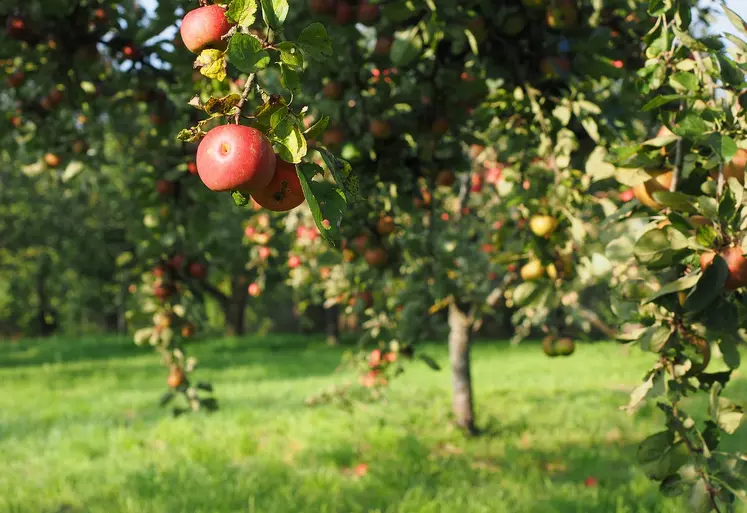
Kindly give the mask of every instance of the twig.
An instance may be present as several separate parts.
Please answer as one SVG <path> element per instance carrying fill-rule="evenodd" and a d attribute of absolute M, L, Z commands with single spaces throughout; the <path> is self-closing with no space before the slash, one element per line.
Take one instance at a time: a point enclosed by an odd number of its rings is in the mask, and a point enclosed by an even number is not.
<path fill-rule="evenodd" d="M 248 77 L 239 101 L 236 106 L 237 107 L 237 111 L 235 115 L 235 123 L 239 125 L 239 120 L 241 115 L 241 111 L 248 98 L 251 89 L 256 75 L 253 73 L 248 76 Z"/>
<path fill-rule="evenodd" d="M 679 183 L 683 158 L 682 153 L 682 138 L 679 138 L 676 143 L 675 150 L 675 166 L 673 171 L 672 180 L 669 188 L 670 192 L 676 192 Z"/>

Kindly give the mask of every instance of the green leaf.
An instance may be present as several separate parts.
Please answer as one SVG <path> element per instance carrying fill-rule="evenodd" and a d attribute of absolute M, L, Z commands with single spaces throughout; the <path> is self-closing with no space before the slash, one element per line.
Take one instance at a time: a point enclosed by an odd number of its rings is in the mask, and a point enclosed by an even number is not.
<path fill-rule="evenodd" d="M 720 53 L 716 53 L 716 59 L 719 61 L 720 73 L 722 79 L 726 84 L 734 86 L 741 86 L 745 80 L 744 73 L 735 62 L 724 55 Z"/>
<path fill-rule="evenodd" d="M 475 55 L 479 55 L 479 44 L 473 32 L 469 29 L 465 29 L 464 32 L 467 38 L 470 48 Z"/>
<path fill-rule="evenodd" d="M 270 62 L 270 56 L 268 52 L 262 49 L 262 44 L 256 37 L 246 34 L 236 34 L 231 39 L 227 51 L 231 64 L 241 71 L 247 73 L 254 73 L 259 70 L 264 69 Z"/>
<path fill-rule="evenodd" d="M 517 306 L 523 306 L 529 302 L 537 290 L 539 285 L 535 282 L 523 282 L 515 288 L 512 298 Z"/>
<path fill-rule="evenodd" d="M 664 375 L 662 369 L 657 369 L 649 374 L 646 380 L 638 386 L 631 392 L 629 402 L 625 408 L 629 414 L 632 414 L 641 403 L 648 397 L 656 397 L 662 395 L 664 392 Z"/>
<path fill-rule="evenodd" d="M 747 24 L 740 16 L 730 9 L 725 6 L 723 6 L 725 13 L 734 27 L 743 34 L 747 36 Z"/>
<path fill-rule="evenodd" d="M 697 228 L 696 235 L 696 242 L 700 245 L 707 248 L 713 247 L 719 235 L 715 228 L 711 225 L 702 225 Z"/>
<path fill-rule="evenodd" d="M 304 194 L 315 222 L 323 238 L 333 246 L 337 246 L 341 239 L 340 227 L 344 216 L 347 210 L 347 202 L 343 194 L 329 182 L 314 181 L 313 177 L 321 171 L 318 165 L 307 163 L 302 163 L 297 166 L 297 171 Z"/>
<path fill-rule="evenodd" d="M 308 139 L 317 139 L 326 129 L 330 121 L 330 117 L 325 115 L 324 114 L 321 118 L 312 125 L 304 132 L 304 136 Z"/>
<path fill-rule="evenodd" d="M 242 192 L 238 191 L 232 191 L 231 194 L 235 204 L 238 206 L 246 206 L 249 202 L 249 197 L 244 195 Z"/>
<path fill-rule="evenodd" d="M 711 220 L 718 220 L 718 204 L 715 198 L 704 196 L 698 197 L 697 205 L 699 212 L 707 218 Z"/>
<path fill-rule="evenodd" d="M 282 159 L 292 163 L 298 164 L 308 151 L 306 139 L 303 134 L 299 126 L 296 116 L 290 114 L 288 108 L 284 107 L 275 111 L 271 117 L 271 128 L 272 126 L 271 140 L 280 145 L 279 152 Z"/>
<path fill-rule="evenodd" d="M 671 128 L 672 132 L 682 137 L 691 138 L 696 138 L 708 131 L 708 127 L 700 115 L 692 112 L 686 112 L 679 120 L 679 122 Z"/>
<path fill-rule="evenodd" d="M 637 460 L 649 477 L 656 480 L 664 479 L 669 473 L 670 462 L 669 451 L 673 444 L 674 440 L 674 432 L 666 430 L 650 436 L 640 443 L 637 452 Z"/>
<path fill-rule="evenodd" d="M 219 98 L 210 97 L 208 101 L 202 107 L 205 112 L 209 114 L 223 114 L 223 115 L 231 113 L 236 105 L 240 102 L 241 96 L 238 94 L 232 94 Z"/>
<path fill-rule="evenodd" d="M 204 49 L 195 60 L 195 67 L 199 69 L 201 74 L 209 78 L 221 81 L 225 80 L 226 76 L 226 62 L 224 53 L 219 50 L 211 49 Z"/>
<path fill-rule="evenodd" d="M 281 61 L 289 67 L 292 68 L 303 68 L 303 54 L 296 44 L 286 41 L 277 45 L 280 55 Z"/>
<path fill-rule="evenodd" d="M 724 37 L 734 44 L 739 50 L 743 52 L 747 52 L 747 43 L 738 37 L 732 34 L 728 33 L 723 33 Z"/>
<path fill-rule="evenodd" d="M 691 485 L 678 474 L 673 474 L 667 477 L 660 483 L 660 492 L 667 497 L 675 497 L 683 494 Z"/>
<path fill-rule="evenodd" d="M 660 297 L 676 292 L 689 289 L 693 287 L 701 277 L 701 272 L 695 272 L 680 278 L 663 286 L 653 295 L 643 302 L 644 305 Z"/>
<path fill-rule="evenodd" d="M 645 104 L 642 110 L 646 112 L 662 106 L 673 101 L 679 100 L 687 98 L 687 95 L 673 94 L 669 94 L 667 95 L 659 95 L 654 98 Z"/>
<path fill-rule="evenodd" d="M 300 35 L 297 41 L 298 46 L 313 59 L 318 60 L 323 60 L 327 57 L 331 56 L 333 52 L 330 39 L 325 28 L 321 23 L 315 22 L 305 28 Z"/>
<path fill-rule="evenodd" d="M 698 51 L 707 52 L 708 48 L 704 42 L 699 40 L 695 38 L 687 32 L 679 29 L 675 26 L 676 27 L 672 27 L 674 33 L 681 43 L 685 46 L 694 51 Z"/>
<path fill-rule="evenodd" d="M 280 65 L 281 75 L 281 83 L 284 88 L 296 94 L 301 88 L 301 77 L 300 73 L 297 69 L 289 67 L 289 66 L 283 63 Z"/>
<path fill-rule="evenodd" d="M 737 151 L 737 146 L 733 139 L 727 135 L 717 133 L 713 133 L 708 138 L 708 143 L 715 153 L 719 155 L 724 162 L 728 162 L 732 160 Z"/>
<path fill-rule="evenodd" d="M 289 5 L 288 0 L 261 0 L 263 15 L 265 21 L 272 29 L 277 31 L 281 28 L 287 17 L 289 9 Z"/>
<path fill-rule="evenodd" d="M 441 368 L 438 364 L 433 358 L 428 355 L 422 353 L 418 353 L 416 358 L 418 358 L 428 365 L 432 370 L 439 371 L 441 370 Z"/>
<path fill-rule="evenodd" d="M 248 28 L 255 22 L 257 9 L 258 8 L 256 0 L 232 0 L 226 12 L 226 17 L 233 23 L 237 24 L 242 27 Z"/>
<path fill-rule="evenodd" d="M 415 31 L 409 31 L 403 34 L 399 33 L 393 42 L 390 55 L 392 62 L 395 66 L 404 66 L 408 64 L 418 57 L 422 49 L 422 42 L 420 38 L 415 37 Z"/>
<path fill-rule="evenodd" d="M 722 291 L 729 272 L 728 267 L 725 261 L 720 255 L 716 255 L 713 260 L 712 264 L 704 271 L 695 288 L 688 297 L 684 305 L 685 309 L 691 312 L 699 312 L 709 305 L 720 295 Z"/>
<path fill-rule="evenodd" d="M 641 347 L 644 351 L 648 351 L 656 353 L 660 352 L 666 344 L 672 333 L 672 328 L 666 325 L 655 325 L 648 328 L 640 340 Z"/>
<path fill-rule="evenodd" d="M 741 358 L 737 339 L 730 337 L 728 338 L 723 338 L 719 343 L 719 348 L 723 356 L 724 362 L 730 369 L 738 369 L 741 362 Z"/>
<path fill-rule="evenodd" d="M 683 90 L 684 89 L 693 92 L 698 90 L 699 84 L 697 77 L 694 73 L 682 71 L 684 72 L 677 72 L 670 77 L 670 85 L 675 89 Z"/>
<path fill-rule="evenodd" d="M 336 156 L 324 148 L 317 148 L 325 163 L 329 169 L 335 181 L 341 188 L 348 202 L 352 202 L 360 197 L 359 184 L 358 178 L 352 172 L 352 168 L 349 162 Z"/>
<path fill-rule="evenodd" d="M 659 191 L 655 191 L 652 195 L 653 199 L 659 202 L 666 207 L 670 207 L 677 211 L 692 213 L 696 213 L 697 209 L 694 205 L 697 201 L 696 197 L 679 192 Z"/>
<path fill-rule="evenodd" d="M 729 434 L 734 434 L 740 425 L 744 415 L 744 411 L 742 407 L 732 402 L 725 398 L 721 397 L 718 400 L 718 406 L 717 423 L 722 430 Z"/>

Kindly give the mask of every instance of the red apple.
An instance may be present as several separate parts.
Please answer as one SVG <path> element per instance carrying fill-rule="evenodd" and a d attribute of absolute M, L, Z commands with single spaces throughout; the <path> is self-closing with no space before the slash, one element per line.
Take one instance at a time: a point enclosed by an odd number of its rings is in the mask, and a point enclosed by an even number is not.
<path fill-rule="evenodd" d="M 159 265 L 155 267 L 151 271 L 153 276 L 160 278 L 164 277 L 167 271 L 165 267 L 163 265 Z"/>
<path fill-rule="evenodd" d="M 260 246 L 258 249 L 258 255 L 261 260 L 267 260 L 271 255 L 271 250 L 269 247 L 265 246 Z"/>
<path fill-rule="evenodd" d="M 199 262 L 191 262 L 188 267 L 188 271 L 189 275 L 197 279 L 204 279 L 207 275 L 207 267 L 203 263 Z"/>
<path fill-rule="evenodd" d="M 30 32 L 26 23 L 25 19 L 19 16 L 11 16 L 7 19 L 6 26 L 6 32 L 10 38 L 24 41 L 28 39 Z"/>
<path fill-rule="evenodd" d="M 271 143 L 263 133 L 251 127 L 240 125 L 221 125 L 210 130 L 199 144 L 196 159 L 198 173 L 205 186 L 214 191 L 230 191 L 237 190 L 247 192 L 267 187 L 273 177 L 275 171 L 276 159 Z"/>
<path fill-rule="evenodd" d="M 253 297 L 258 297 L 261 293 L 260 285 L 255 282 L 252 283 L 248 285 L 248 294 Z"/>
<path fill-rule="evenodd" d="M 720 256 L 726 261 L 728 267 L 729 273 L 724 286 L 728 290 L 734 290 L 747 285 L 747 260 L 743 255 L 741 247 L 730 247 L 720 252 Z M 704 272 L 710 266 L 715 256 L 715 252 L 706 252 L 701 255 L 700 260 L 701 267 Z"/>
<path fill-rule="evenodd" d="M 208 5 L 191 11 L 185 15 L 181 23 L 180 32 L 183 41 L 187 49 L 193 53 L 199 54 L 203 49 L 210 48 L 225 50 L 229 41 L 221 39 L 233 27 L 225 15 L 225 10 L 220 5 Z"/>
<path fill-rule="evenodd" d="M 25 75 L 22 71 L 18 71 L 8 76 L 7 83 L 10 88 L 16 88 L 23 84 L 25 79 Z"/>
<path fill-rule="evenodd" d="M 53 153 L 46 153 L 43 158 L 44 162 L 51 168 L 55 168 L 60 165 L 61 161 L 60 157 L 57 155 Z"/>
<path fill-rule="evenodd" d="M 169 196 L 173 194 L 174 190 L 174 184 L 166 179 L 161 179 L 156 182 L 156 190 L 160 196 Z"/>
<path fill-rule="evenodd" d="M 372 267 L 380 268 L 386 265 L 388 261 L 388 253 L 384 248 L 380 247 L 374 247 L 366 250 L 363 256 L 367 263 Z"/>
<path fill-rule="evenodd" d="M 138 60 L 142 57 L 142 53 L 140 49 L 136 47 L 131 44 L 128 44 L 123 47 L 122 52 L 125 57 L 131 60 Z"/>
<path fill-rule="evenodd" d="M 316 14 L 330 14 L 334 11 L 335 7 L 335 0 L 309 0 L 309 7 L 312 12 Z"/>
<path fill-rule="evenodd" d="M 335 17 L 335 23 L 342 25 L 346 25 L 352 22 L 354 14 L 353 9 L 351 5 L 345 1 L 340 1 L 337 6 Z"/>
<path fill-rule="evenodd" d="M 187 165 L 187 169 L 189 173 L 194 175 L 197 174 L 197 167 L 195 162 L 189 162 Z"/>
<path fill-rule="evenodd" d="M 499 167 L 491 167 L 486 170 L 485 177 L 485 181 L 493 185 L 497 185 L 500 181 L 502 176 L 502 169 Z"/>
<path fill-rule="evenodd" d="M 358 12 L 357 17 L 359 22 L 363 24 L 368 25 L 372 24 L 378 20 L 379 14 L 379 9 L 377 5 L 370 4 L 367 0 L 363 0 L 358 7 Z"/>
<path fill-rule="evenodd" d="M 255 190 L 252 194 L 252 196 L 256 202 L 266 209 L 278 212 L 288 211 L 299 206 L 305 199 L 302 187 L 297 173 L 295 164 L 289 163 L 276 156 L 276 167 L 272 178 L 269 184 L 264 188 Z"/>
<path fill-rule="evenodd" d="M 179 270 L 183 265 L 186 258 L 183 254 L 177 254 L 172 257 L 167 261 L 167 265 L 172 269 Z"/>
<path fill-rule="evenodd" d="M 339 128 L 334 127 L 329 129 L 324 132 L 322 141 L 325 146 L 328 146 L 334 148 L 344 143 L 345 137 L 344 132 Z"/>
<path fill-rule="evenodd" d="M 373 136 L 377 139 L 384 139 L 388 138 L 391 134 L 391 126 L 388 121 L 375 119 L 370 122 L 369 126 L 369 130 Z"/>
<path fill-rule="evenodd" d="M 254 235 L 256 233 L 256 229 L 254 227 L 250 226 L 246 226 L 244 232 L 245 237 L 251 239 Z"/>
<path fill-rule="evenodd" d="M 627 202 L 632 200 L 635 196 L 635 191 L 632 187 L 620 193 L 620 200 L 623 202 Z"/>
<path fill-rule="evenodd" d="M 343 90 L 341 85 L 338 82 L 330 81 L 324 87 L 322 91 L 324 96 L 328 98 L 333 100 L 337 100 L 341 98 L 343 94 Z"/>
<path fill-rule="evenodd" d="M 598 481 L 595 477 L 591 476 L 585 479 L 584 484 L 587 487 L 595 487 L 598 485 Z"/>
<path fill-rule="evenodd" d="M 299 256 L 293 255 L 288 260 L 288 265 L 291 269 L 295 269 L 301 265 L 301 260 Z"/>

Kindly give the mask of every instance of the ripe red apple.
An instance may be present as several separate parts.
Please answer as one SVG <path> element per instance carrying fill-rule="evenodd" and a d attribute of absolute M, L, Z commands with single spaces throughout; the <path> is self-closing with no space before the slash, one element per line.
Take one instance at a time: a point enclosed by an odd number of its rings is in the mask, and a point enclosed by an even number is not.
<path fill-rule="evenodd" d="M 204 184 L 213 191 L 230 191 L 235 190 L 250 192 L 266 187 L 272 179 L 275 171 L 276 159 L 271 143 L 263 133 L 251 127 L 231 124 L 218 126 L 210 130 L 200 143 L 196 158 L 198 173 Z"/>
<path fill-rule="evenodd" d="M 351 245 L 354 251 L 358 253 L 363 253 L 366 249 L 368 247 L 369 237 L 367 234 L 364 233 L 357 236 L 352 240 Z"/>
<path fill-rule="evenodd" d="M 476 193 L 481 191 L 483 187 L 483 176 L 478 173 L 473 173 L 470 178 L 471 180 L 471 192 Z"/>
<path fill-rule="evenodd" d="M 141 50 L 137 47 L 131 44 L 128 44 L 123 47 L 122 52 L 125 57 L 131 60 L 139 60 L 142 56 Z"/>
<path fill-rule="evenodd" d="M 627 202 L 632 200 L 635 196 L 635 191 L 632 187 L 620 193 L 620 200 L 623 202 Z"/>
<path fill-rule="evenodd" d="M 57 155 L 53 153 L 46 153 L 43 158 L 43 159 L 47 166 L 52 167 L 50 168 L 55 168 L 60 165 L 61 161 L 60 157 Z"/>
<path fill-rule="evenodd" d="M 186 14 L 181 23 L 180 32 L 183 42 L 187 49 L 193 53 L 199 54 L 203 49 L 210 48 L 225 50 L 229 41 L 220 39 L 233 27 L 225 15 L 225 10 L 220 5 L 209 5 L 192 10 Z"/>
<path fill-rule="evenodd" d="M 384 139 L 388 138 L 391 134 L 391 126 L 389 122 L 384 120 L 375 119 L 370 121 L 369 126 L 369 130 L 373 136 L 377 139 Z"/>
<path fill-rule="evenodd" d="M 167 261 L 167 265 L 171 268 L 175 270 L 180 270 L 186 259 L 185 255 L 177 254 L 172 257 Z"/>
<path fill-rule="evenodd" d="M 198 279 L 204 279 L 207 275 L 207 267 L 203 263 L 199 262 L 191 262 L 188 267 L 188 272 L 191 277 Z"/>
<path fill-rule="evenodd" d="M 9 76 L 7 80 L 8 87 L 12 88 L 16 88 L 22 85 L 25 79 L 25 74 L 21 71 L 17 71 Z"/>
<path fill-rule="evenodd" d="M 271 255 L 271 250 L 269 247 L 265 246 L 260 246 L 258 249 L 258 255 L 261 260 L 267 260 Z"/>
<path fill-rule="evenodd" d="M 379 9 L 378 5 L 370 4 L 367 0 L 363 0 L 358 6 L 358 10 L 357 17 L 359 22 L 365 25 L 370 25 L 377 21 L 379 14 Z"/>
<path fill-rule="evenodd" d="M 158 194 L 165 197 L 173 195 L 174 189 L 174 184 L 166 179 L 161 179 L 156 182 L 156 190 Z"/>
<path fill-rule="evenodd" d="M 278 212 L 288 211 L 299 206 L 305 199 L 304 195 L 296 169 L 295 164 L 289 163 L 276 156 L 276 167 L 272 178 L 269 184 L 264 188 L 255 190 L 252 194 L 252 196 L 256 202 L 266 209 Z"/>
<path fill-rule="evenodd" d="M 436 185 L 439 186 L 450 187 L 455 183 L 456 177 L 455 173 L 450 170 L 441 170 L 436 177 Z"/>
<path fill-rule="evenodd" d="M 98 8 L 93 11 L 93 16 L 94 20 L 98 23 L 104 23 L 108 21 L 108 15 L 105 9 L 103 8 Z"/>
<path fill-rule="evenodd" d="M 363 256 L 369 266 L 378 268 L 382 267 L 386 265 L 388 261 L 388 254 L 385 248 L 379 247 L 374 247 L 366 250 Z"/>
<path fill-rule="evenodd" d="M 658 211 L 665 207 L 653 198 L 653 193 L 663 191 L 668 191 L 670 187 L 673 177 L 673 172 L 665 170 L 654 170 L 649 172 L 652 178 L 635 186 L 633 189 L 635 197 L 643 204 Z"/>
<path fill-rule="evenodd" d="M 432 131 L 436 136 L 441 136 L 447 133 L 449 129 L 449 123 L 447 119 L 443 118 L 439 118 L 433 122 L 432 127 Z"/>
<path fill-rule="evenodd" d="M 334 81 L 329 81 L 324 87 L 322 92 L 324 96 L 328 98 L 333 100 L 337 100 L 341 98 L 343 94 L 343 88 L 339 83 Z"/>
<path fill-rule="evenodd" d="M 747 260 L 743 255 L 741 247 L 730 247 L 720 252 L 721 257 L 726 261 L 728 267 L 729 273 L 724 286 L 728 290 L 733 290 L 747 285 Z M 715 256 L 715 252 L 706 252 L 701 255 L 700 260 L 701 268 L 705 271 L 711 264 Z"/>
<path fill-rule="evenodd" d="M 382 353 L 380 349 L 375 349 L 373 350 L 372 350 L 369 356 L 369 366 L 373 368 L 374 367 L 376 367 L 380 365 L 382 360 Z"/>
<path fill-rule="evenodd" d="M 344 133 L 342 129 L 333 127 L 334 128 L 330 128 L 324 132 L 322 141 L 324 145 L 334 148 L 344 143 L 345 137 Z"/>
<path fill-rule="evenodd" d="M 587 487 L 595 487 L 598 485 L 598 481 L 596 477 L 590 476 L 585 479 L 584 484 Z"/>
<path fill-rule="evenodd" d="M 252 283 L 248 285 L 248 294 L 253 297 L 257 297 L 260 296 L 261 292 L 260 285 L 255 282 Z"/>
<path fill-rule="evenodd" d="M 11 16 L 7 19 L 6 26 L 6 34 L 12 39 L 20 40 L 24 41 L 28 39 L 30 32 L 25 19 L 19 16 Z"/>
<path fill-rule="evenodd" d="M 395 224 L 394 220 L 392 216 L 387 215 L 379 218 L 376 225 L 376 230 L 379 235 L 384 236 L 391 234 L 395 229 Z"/>
<path fill-rule="evenodd" d="M 291 269 L 295 269 L 301 265 L 301 261 L 300 257 L 296 255 L 293 255 L 289 257 L 288 261 L 288 265 Z"/>
<path fill-rule="evenodd" d="M 196 328 L 194 324 L 190 322 L 188 322 L 182 327 L 181 332 L 182 337 L 186 338 L 190 338 L 195 335 L 196 329 Z"/>
<path fill-rule="evenodd" d="M 20 127 L 22 123 L 22 119 L 18 116 L 12 116 L 10 119 L 11 124 L 16 128 L 18 128 Z"/>
<path fill-rule="evenodd" d="M 250 239 L 255 235 L 256 231 L 255 227 L 250 226 L 246 226 L 244 230 L 244 233 L 245 237 Z"/>
<path fill-rule="evenodd" d="M 197 174 L 197 168 L 196 163 L 191 161 L 187 165 L 187 169 L 189 173 L 194 175 Z"/>
<path fill-rule="evenodd" d="M 342 25 L 347 25 L 353 21 L 354 12 L 351 5 L 345 1 L 340 1 L 337 5 L 335 16 L 335 23 Z"/>
<path fill-rule="evenodd" d="M 157 265 L 159 266 L 154 267 L 151 272 L 154 277 L 160 278 L 164 277 L 167 271 L 165 267 L 161 265 Z"/>
<path fill-rule="evenodd" d="M 376 44 L 374 50 L 374 54 L 380 56 L 385 56 L 389 55 L 394 40 L 390 37 L 382 36 L 377 39 Z"/>
<path fill-rule="evenodd" d="M 309 0 L 309 7 L 312 12 L 316 14 L 330 14 L 334 11 L 335 7 L 335 0 Z"/>
<path fill-rule="evenodd" d="M 172 285 L 167 284 L 160 280 L 154 282 L 153 289 L 153 293 L 156 298 L 162 301 L 167 299 L 174 294 L 175 291 Z"/>
<path fill-rule="evenodd" d="M 502 169 L 499 167 L 491 167 L 486 170 L 485 177 L 485 181 L 493 185 L 497 185 L 500 181 L 502 176 Z"/>

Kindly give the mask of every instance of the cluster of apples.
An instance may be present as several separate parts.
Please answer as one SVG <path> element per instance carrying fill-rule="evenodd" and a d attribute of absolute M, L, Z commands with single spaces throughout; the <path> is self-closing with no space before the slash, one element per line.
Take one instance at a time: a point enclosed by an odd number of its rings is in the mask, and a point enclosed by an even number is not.
<path fill-rule="evenodd" d="M 534 257 L 520 268 L 520 276 L 525 281 L 533 281 L 538 279 L 546 274 L 552 279 L 557 278 L 557 269 L 553 263 L 549 263 L 546 267 L 539 258 Z M 552 233 L 558 226 L 558 220 L 552 216 L 544 214 L 537 214 L 530 217 L 529 224 L 530 229 L 535 236 L 543 238 L 549 238 Z"/>
<path fill-rule="evenodd" d="M 565 337 L 561 338 L 557 338 L 553 336 L 549 335 L 543 339 L 542 344 L 543 350 L 546 355 L 550 357 L 563 356 L 569 356 L 575 352 L 575 342 L 570 338 Z"/>
<path fill-rule="evenodd" d="M 262 207 L 275 211 L 287 211 L 299 206 L 305 200 L 295 165 L 285 161 L 276 155 L 268 138 L 260 131 L 252 127 L 236 124 L 229 124 L 212 128 L 199 144 L 196 159 L 196 171 L 203 183 L 211 190 L 220 192 L 235 191 L 250 195 Z M 224 8 L 218 5 L 208 5 L 188 12 L 183 19 L 180 28 L 180 34 L 187 49 L 196 54 L 207 48 L 225 50 L 228 42 L 223 38 L 233 27 L 226 17 Z"/>
<path fill-rule="evenodd" d="M 724 287 L 728 290 L 733 290 L 747 286 L 747 261 L 741 246 L 727 246 L 714 251 L 708 251 L 702 254 L 700 258 L 701 269 L 705 271 L 712 263 L 717 253 L 726 261 L 729 271 Z M 648 207 L 659 211 L 666 208 L 652 196 L 657 192 L 669 191 L 673 180 L 673 171 L 668 169 L 656 169 L 647 171 L 652 178 L 637 185 L 631 190 L 621 193 L 621 199 L 628 200 L 635 198 Z M 731 178 L 735 178 L 740 184 L 744 185 L 747 166 L 747 150 L 739 148 L 730 162 L 725 165 L 723 169 L 724 180 L 727 181 Z M 710 223 L 705 217 L 696 215 L 688 218 L 689 222 L 694 227 Z M 668 127 L 662 126 L 657 133 L 656 137 L 674 135 Z M 710 177 L 714 180 L 718 178 L 718 170 L 710 172 Z M 667 156 L 667 149 L 662 147 L 661 152 L 662 156 Z"/>
<path fill-rule="evenodd" d="M 343 240 L 343 250 L 342 252 L 343 260 L 347 262 L 354 262 L 361 254 L 369 266 L 375 268 L 382 268 L 386 266 L 389 261 L 389 254 L 386 248 L 370 237 L 366 232 L 355 237 L 351 241 Z M 381 237 L 391 234 L 395 229 L 395 224 L 392 216 L 384 215 L 377 222 L 377 234 Z"/>
<path fill-rule="evenodd" d="M 177 292 L 178 286 L 177 282 L 180 277 L 187 276 L 199 280 L 204 280 L 207 276 L 207 267 L 203 262 L 197 261 L 187 262 L 186 256 L 178 254 L 173 256 L 164 262 L 157 265 L 150 271 L 154 279 L 153 286 L 153 295 L 159 300 L 163 302 L 167 300 Z"/>
<path fill-rule="evenodd" d="M 385 376 L 385 372 L 390 365 L 397 361 L 397 353 L 393 351 L 383 351 L 377 348 L 372 350 L 368 357 L 368 371 L 360 377 L 360 381 L 361 385 L 367 388 L 372 388 L 376 386 L 383 386 L 389 382 Z"/>

